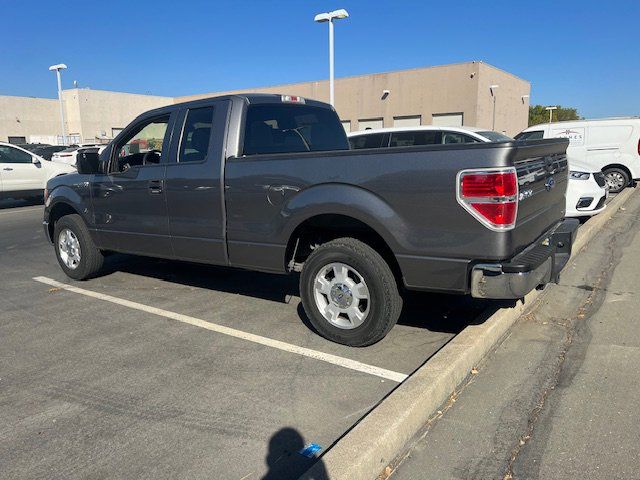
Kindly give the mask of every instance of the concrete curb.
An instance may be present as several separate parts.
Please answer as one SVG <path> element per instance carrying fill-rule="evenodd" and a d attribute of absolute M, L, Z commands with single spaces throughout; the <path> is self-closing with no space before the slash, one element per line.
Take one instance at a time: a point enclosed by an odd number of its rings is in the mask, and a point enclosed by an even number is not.
<path fill-rule="evenodd" d="M 301 476 L 299 480 L 351 480 L 376 478 L 423 426 L 437 409 L 441 406 L 482 359 L 504 336 L 528 306 L 544 293 L 534 290 L 512 308 L 502 308 L 494 313 L 488 311 L 486 320 L 480 324 L 467 327 L 406 380 L 321 457 L 319 461 Z M 606 210 L 580 228 L 572 252 L 572 258 L 581 251 L 592 238 L 633 194 L 635 190 L 629 187 L 612 200 Z"/>

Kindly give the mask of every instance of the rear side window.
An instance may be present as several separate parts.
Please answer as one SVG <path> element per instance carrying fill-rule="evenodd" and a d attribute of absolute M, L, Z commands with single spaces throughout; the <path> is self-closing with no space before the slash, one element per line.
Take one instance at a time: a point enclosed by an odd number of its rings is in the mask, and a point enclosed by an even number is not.
<path fill-rule="evenodd" d="M 180 163 L 193 162 L 200 162 L 205 160 L 209 149 L 212 128 L 213 114 L 213 107 L 202 107 L 204 108 L 189 109 L 186 117 L 181 140 L 178 160 Z"/>
<path fill-rule="evenodd" d="M 531 131 L 527 132 L 522 132 L 515 136 L 516 141 L 517 140 L 532 140 L 543 139 L 544 133 L 543 131 Z"/>
<path fill-rule="evenodd" d="M 468 135 L 456 132 L 448 132 L 446 131 L 441 134 L 443 135 L 442 140 L 442 144 L 453 144 L 474 143 L 478 143 L 478 140 Z"/>
<path fill-rule="evenodd" d="M 0 163 L 32 163 L 32 158 L 31 154 L 13 147 L 4 146 L 0 146 Z"/>
<path fill-rule="evenodd" d="M 434 130 L 424 130 L 422 131 L 397 132 L 391 134 L 391 139 L 390 146 L 395 147 L 419 145 L 426 145 L 441 144 L 441 132 Z"/>
<path fill-rule="evenodd" d="M 382 144 L 386 135 L 382 133 L 380 134 L 370 134 L 355 136 L 349 138 L 349 142 L 352 149 L 357 149 L 380 148 L 387 145 Z"/>
<path fill-rule="evenodd" d="M 345 132 L 336 113 L 330 109 L 306 105 L 284 104 L 269 104 L 265 105 L 252 105 L 248 107 L 245 124 L 243 154 L 246 155 L 316 151 L 346 150 L 349 148 Z"/>

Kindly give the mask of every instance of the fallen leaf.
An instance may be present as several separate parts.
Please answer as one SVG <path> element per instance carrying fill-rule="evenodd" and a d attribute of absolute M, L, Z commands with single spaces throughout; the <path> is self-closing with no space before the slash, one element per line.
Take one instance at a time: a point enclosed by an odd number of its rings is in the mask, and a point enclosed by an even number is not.
<path fill-rule="evenodd" d="M 55 287 L 48 289 L 48 292 L 51 293 L 56 292 L 60 290 L 61 290 L 61 288 Z"/>
<path fill-rule="evenodd" d="M 476 369 L 475 367 L 471 369 L 471 373 L 474 375 L 476 375 L 478 372 L 477 367 Z"/>

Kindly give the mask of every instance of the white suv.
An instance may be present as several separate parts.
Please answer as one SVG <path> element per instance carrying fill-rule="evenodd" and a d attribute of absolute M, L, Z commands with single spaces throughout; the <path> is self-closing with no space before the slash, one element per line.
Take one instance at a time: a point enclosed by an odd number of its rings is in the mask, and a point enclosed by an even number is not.
<path fill-rule="evenodd" d="M 61 163 L 69 165 L 76 166 L 77 160 L 77 154 L 84 152 L 88 153 L 91 152 L 98 152 L 99 148 L 104 147 L 104 144 L 84 143 L 83 144 L 72 146 L 64 150 L 54 153 L 51 160 L 57 163 Z"/>
<path fill-rule="evenodd" d="M 0 142 L 0 198 L 20 198 L 41 197 L 48 180 L 56 176 L 77 171 L 73 166 L 54 163 L 15 145 Z"/>

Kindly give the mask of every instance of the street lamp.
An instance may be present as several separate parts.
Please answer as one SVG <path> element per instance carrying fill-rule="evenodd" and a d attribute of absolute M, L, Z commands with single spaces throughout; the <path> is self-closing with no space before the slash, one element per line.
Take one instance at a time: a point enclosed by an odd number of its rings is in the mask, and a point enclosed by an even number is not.
<path fill-rule="evenodd" d="M 555 106 L 548 106 L 550 107 L 546 107 L 545 110 L 549 111 L 549 124 L 553 123 L 552 122 L 553 109 L 554 110 L 555 110 L 559 107 Z"/>
<path fill-rule="evenodd" d="M 500 86 L 496 84 L 490 86 L 490 91 L 493 98 L 493 113 L 492 130 L 496 131 L 495 130 L 495 125 L 496 105 L 496 95 L 495 90 Z"/>
<path fill-rule="evenodd" d="M 333 11 L 319 14 L 314 17 L 314 21 L 319 23 L 328 22 L 329 24 L 329 70 L 330 100 L 330 104 L 334 106 L 334 29 L 334 20 L 348 18 L 349 16 L 348 12 L 343 9 Z"/>
<path fill-rule="evenodd" d="M 57 78 L 57 84 L 59 104 L 60 109 L 61 121 L 62 133 L 63 145 L 67 145 L 67 138 L 65 130 L 65 120 L 63 102 L 62 96 L 61 79 L 61 75 L 60 71 L 68 68 L 65 64 L 57 64 L 49 67 L 49 71 L 55 71 Z"/>

